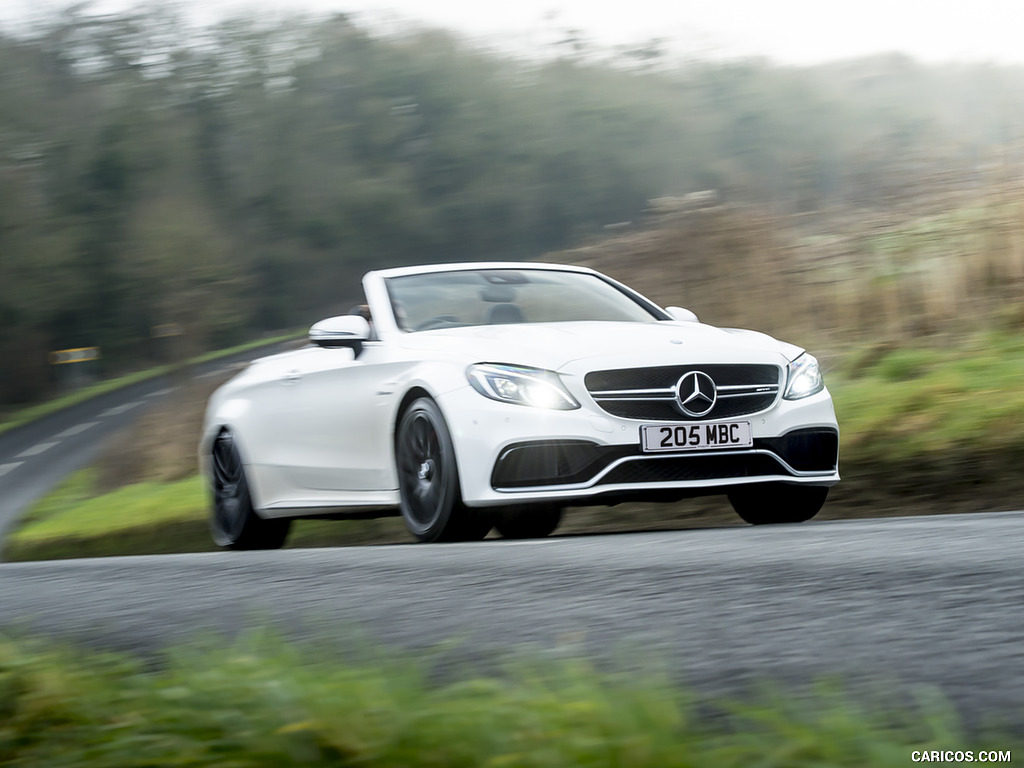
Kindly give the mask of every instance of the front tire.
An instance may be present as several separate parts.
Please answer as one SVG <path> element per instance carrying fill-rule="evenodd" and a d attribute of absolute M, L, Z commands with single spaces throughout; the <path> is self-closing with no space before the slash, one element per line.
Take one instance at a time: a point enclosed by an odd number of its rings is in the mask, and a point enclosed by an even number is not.
<path fill-rule="evenodd" d="M 453 442 L 439 407 L 432 399 L 424 397 L 413 402 L 402 414 L 396 433 L 395 455 L 399 482 L 401 513 L 410 532 L 421 542 L 481 540 L 490 532 L 493 521 L 489 512 L 468 508 L 462 503 Z"/>
<path fill-rule="evenodd" d="M 210 519 L 210 529 L 213 540 L 220 547 L 237 550 L 278 549 L 282 547 L 289 532 L 291 521 L 287 519 L 262 519 L 254 510 L 241 457 L 230 432 L 224 431 L 215 440 L 212 450 L 213 509 Z"/>
<path fill-rule="evenodd" d="M 745 521 L 753 525 L 798 523 L 810 520 L 821 510 L 829 491 L 828 487 L 794 485 L 782 483 L 766 483 L 740 486 L 728 492 L 728 498 L 737 514 Z"/>

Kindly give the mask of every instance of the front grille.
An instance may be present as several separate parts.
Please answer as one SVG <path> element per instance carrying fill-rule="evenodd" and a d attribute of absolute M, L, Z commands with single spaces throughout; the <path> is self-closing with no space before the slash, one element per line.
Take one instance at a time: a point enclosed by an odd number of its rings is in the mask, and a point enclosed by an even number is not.
<path fill-rule="evenodd" d="M 757 413 L 772 406 L 779 394 L 781 373 L 781 367 L 768 364 L 693 364 L 631 369 L 621 369 L 592 372 L 586 375 L 585 384 L 590 394 L 601 408 L 614 416 L 639 420 L 664 421 L 710 420 L 730 418 Z M 711 411 L 700 417 L 689 416 L 682 411 L 678 404 L 676 387 L 681 377 L 692 371 L 700 371 L 711 377 L 718 391 L 718 399 Z"/>
<path fill-rule="evenodd" d="M 648 389 L 673 387 L 682 375 L 690 371 L 698 370 L 708 374 L 719 386 L 732 385 L 778 385 L 780 370 L 779 366 L 767 364 L 695 364 L 598 371 L 588 373 L 585 378 L 587 389 L 592 392 L 599 390 Z"/>
<path fill-rule="evenodd" d="M 761 411 L 770 407 L 776 398 L 775 392 L 759 398 L 737 398 L 729 400 L 720 400 L 709 414 L 699 419 L 680 412 L 675 399 L 653 400 L 646 401 L 636 400 L 598 401 L 603 410 L 615 416 L 631 419 L 653 421 L 693 421 L 713 419 L 727 419 Z"/>

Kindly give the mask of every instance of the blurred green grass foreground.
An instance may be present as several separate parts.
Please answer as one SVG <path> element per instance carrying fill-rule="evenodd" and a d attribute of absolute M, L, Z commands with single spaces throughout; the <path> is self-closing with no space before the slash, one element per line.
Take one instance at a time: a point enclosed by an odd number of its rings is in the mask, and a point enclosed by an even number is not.
<path fill-rule="evenodd" d="M 629 766 L 633 768 L 763 767 L 906 766 L 914 749 L 969 749 L 973 740 L 943 701 L 925 696 L 917 701 L 864 706 L 841 694 L 834 685 L 821 685 L 800 694 L 764 692 L 745 701 L 699 702 L 658 674 L 600 672 L 584 661 L 512 660 L 497 674 L 452 676 L 431 683 L 426 664 L 385 658 L 379 653 L 344 662 L 328 651 L 291 645 L 257 633 L 230 643 L 197 642 L 145 662 L 122 655 L 55 648 L 32 642 L 0 639 L 0 765 L 108 768 L 147 766 L 259 766 L 472 767 Z M 1012 749 L 1012 739 L 986 737 L 985 748 Z"/>

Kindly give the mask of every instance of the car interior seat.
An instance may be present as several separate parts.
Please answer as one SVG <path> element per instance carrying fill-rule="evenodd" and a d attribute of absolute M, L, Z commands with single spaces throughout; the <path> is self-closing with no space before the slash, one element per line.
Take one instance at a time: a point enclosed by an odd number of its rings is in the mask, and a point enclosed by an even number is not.
<path fill-rule="evenodd" d="M 524 323 L 525 319 L 520 309 L 517 305 L 509 303 L 500 303 L 491 307 L 488 313 L 487 324 L 505 324 Z"/>

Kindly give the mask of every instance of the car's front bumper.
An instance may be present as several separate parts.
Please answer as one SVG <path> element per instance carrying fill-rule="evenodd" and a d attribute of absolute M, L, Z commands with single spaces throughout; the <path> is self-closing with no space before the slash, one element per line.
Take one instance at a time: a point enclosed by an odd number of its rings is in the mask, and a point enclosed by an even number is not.
<path fill-rule="evenodd" d="M 640 427 L 644 422 L 610 416 L 591 403 L 572 411 L 553 411 L 493 402 L 466 386 L 438 399 L 453 436 L 464 502 L 472 507 L 562 500 L 571 504 L 602 503 L 628 497 L 660 494 L 695 495 L 720 492 L 733 485 L 773 481 L 828 486 L 838 483 L 838 428 L 828 390 L 799 401 L 780 400 L 767 411 L 733 419 L 750 421 L 754 445 L 744 449 L 715 449 L 696 452 L 643 453 L 640 446 Z"/>

